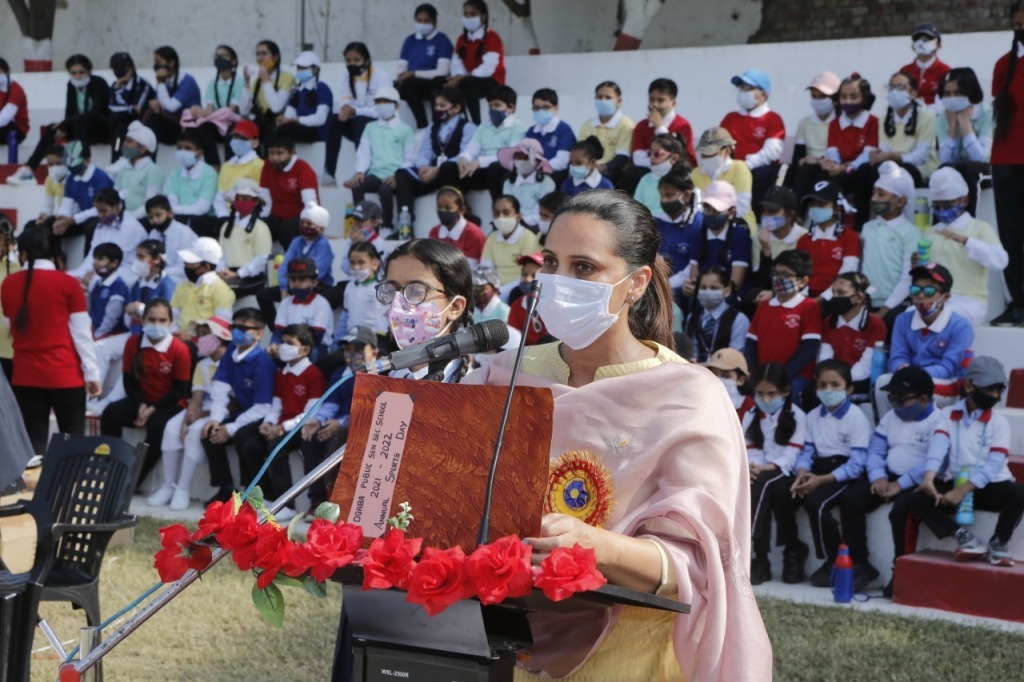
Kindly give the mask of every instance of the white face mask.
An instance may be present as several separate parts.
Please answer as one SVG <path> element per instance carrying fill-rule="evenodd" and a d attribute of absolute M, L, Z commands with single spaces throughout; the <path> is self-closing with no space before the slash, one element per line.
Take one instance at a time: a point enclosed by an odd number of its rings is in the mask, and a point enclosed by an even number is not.
<path fill-rule="evenodd" d="M 6 74 L 0 73 L 0 92 L 7 92 L 9 85 L 9 78 Z"/>
<path fill-rule="evenodd" d="M 895 110 L 898 111 L 909 106 L 912 100 L 909 93 L 904 90 L 890 90 L 887 94 L 887 101 L 890 107 Z"/>
<path fill-rule="evenodd" d="M 552 274 L 538 273 L 536 277 L 542 285 L 542 291 L 538 305 L 538 313 L 549 332 L 571 349 L 578 350 L 588 347 L 604 334 L 618 319 L 623 306 L 615 313 L 608 312 L 613 289 L 631 277 L 632 273 L 614 284 L 588 281 Z"/>
<path fill-rule="evenodd" d="M 148 278 L 150 268 L 148 263 L 140 260 L 137 260 L 133 262 L 131 270 L 135 276 L 141 279 L 145 279 Z"/>
<path fill-rule="evenodd" d="M 90 80 L 90 76 L 86 76 L 81 78 L 69 78 L 70 82 L 74 87 L 79 88 L 84 88 L 89 84 Z"/>
<path fill-rule="evenodd" d="M 462 17 L 462 24 L 464 29 L 472 33 L 478 30 L 482 26 L 482 22 L 480 16 L 475 16 L 473 17 Z"/>
<path fill-rule="evenodd" d="M 379 120 L 389 120 L 394 117 L 397 109 L 397 104 L 390 102 L 375 103 L 375 109 Z"/>
<path fill-rule="evenodd" d="M 283 362 L 290 362 L 299 358 L 300 352 L 300 348 L 291 344 L 283 343 L 278 346 L 278 357 Z"/>
<path fill-rule="evenodd" d="M 532 161 L 524 159 L 519 159 L 514 161 L 514 165 L 518 174 L 524 176 L 528 175 L 534 171 L 536 167 L 535 163 Z"/>
<path fill-rule="evenodd" d="M 425 24 L 416 22 L 414 25 L 415 32 L 421 36 L 425 37 L 431 34 L 434 30 L 434 24 Z"/>
<path fill-rule="evenodd" d="M 702 157 L 698 159 L 698 166 L 703 173 L 710 178 L 715 178 L 725 162 L 725 159 L 721 156 L 717 155 L 713 157 Z"/>
<path fill-rule="evenodd" d="M 938 48 L 938 41 L 934 40 L 918 40 L 913 42 L 913 49 L 916 54 L 923 56 L 928 56 L 934 54 Z"/>
<path fill-rule="evenodd" d="M 820 116 L 825 116 L 835 111 L 835 105 L 832 99 L 828 98 L 823 98 L 819 99 L 811 98 L 810 105 L 813 111 Z"/>
<path fill-rule="evenodd" d="M 740 90 L 737 94 L 737 104 L 743 109 L 748 111 L 756 108 L 759 104 L 756 98 L 754 91 L 746 90 L 748 91 Z"/>
<path fill-rule="evenodd" d="M 61 165 L 57 165 L 48 168 L 47 172 L 50 179 L 57 183 L 61 183 L 65 180 L 69 173 L 67 166 Z"/>
<path fill-rule="evenodd" d="M 542 219 L 538 219 L 538 228 L 542 234 L 546 235 L 549 230 L 551 225 L 551 221 L 544 220 Z"/>
<path fill-rule="evenodd" d="M 669 159 L 660 163 L 654 164 L 651 167 L 651 172 L 654 177 L 659 179 L 665 176 L 671 171 L 673 164 Z"/>
<path fill-rule="evenodd" d="M 737 384 L 734 379 L 726 378 L 720 378 L 725 388 L 734 407 L 737 409 L 743 404 L 743 396 L 740 392 Z"/>
<path fill-rule="evenodd" d="M 950 97 L 945 97 L 940 100 L 945 111 L 954 113 L 958 113 L 967 109 L 972 105 L 966 96 L 952 96 Z"/>
<path fill-rule="evenodd" d="M 495 227 L 503 236 L 507 237 L 515 230 L 518 225 L 518 219 L 514 217 L 500 217 L 494 219 L 493 223 Z"/>
<path fill-rule="evenodd" d="M 370 269 L 352 269 L 351 274 L 352 278 L 357 282 L 364 282 L 370 277 L 371 273 Z"/>

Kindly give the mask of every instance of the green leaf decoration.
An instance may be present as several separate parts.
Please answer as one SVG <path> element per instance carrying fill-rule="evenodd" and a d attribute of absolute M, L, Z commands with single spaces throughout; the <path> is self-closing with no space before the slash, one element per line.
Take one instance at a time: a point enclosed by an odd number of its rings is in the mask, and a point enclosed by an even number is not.
<path fill-rule="evenodd" d="M 267 622 L 275 627 L 282 628 L 285 612 L 285 604 L 283 595 L 279 587 L 272 583 L 266 589 L 260 590 L 255 584 L 252 589 L 252 599 L 257 609 Z"/>
<path fill-rule="evenodd" d="M 407 500 L 400 504 L 400 512 L 394 516 L 387 519 L 387 524 L 395 528 L 403 531 L 407 531 L 409 525 L 414 519 L 411 506 Z"/>
<path fill-rule="evenodd" d="M 320 599 L 327 599 L 327 588 L 326 583 L 318 583 L 310 576 L 306 576 L 303 584 L 307 592 L 311 595 Z"/>
<path fill-rule="evenodd" d="M 275 578 L 273 583 L 282 587 L 303 588 L 305 584 L 301 580 L 279 573 Z"/>
<path fill-rule="evenodd" d="M 328 520 L 331 524 L 336 524 L 340 517 L 340 506 L 331 502 L 322 502 L 316 509 L 314 513 L 315 518 Z"/>
<path fill-rule="evenodd" d="M 294 542 L 302 543 L 307 541 L 308 535 L 309 525 L 303 522 L 305 517 L 303 514 L 296 514 L 291 520 L 287 527 L 287 537 Z M 299 528 L 300 524 L 304 527 Z"/>

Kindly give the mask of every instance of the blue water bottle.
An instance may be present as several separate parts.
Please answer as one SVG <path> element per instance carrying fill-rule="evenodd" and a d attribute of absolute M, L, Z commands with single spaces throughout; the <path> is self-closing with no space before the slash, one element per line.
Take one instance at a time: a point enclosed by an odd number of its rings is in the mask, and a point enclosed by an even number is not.
<path fill-rule="evenodd" d="M 849 549 L 847 545 L 841 544 L 838 549 L 838 553 L 834 564 L 832 577 L 833 581 L 833 591 L 835 603 L 850 603 L 853 598 L 853 564 L 849 553 Z"/>
<path fill-rule="evenodd" d="M 958 506 L 955 521 L 960 526 L 968 526 L 974 524 L 973 491 L 967 493 L 962 499 Z M 959 486 L 965 483 L 969 480 L 969 471 L 966 467 L 960 469 L 955 479 L 955 486 Z"/>
<path fill-rule="evenodd" d="M 18 142 L 16 132 L 13 128 L 9 131 L 7 138 L 8 152 L 8 164 L 15 165 L 18 163 Z"/>
<path fill-rule="evenodd" d="M 886 374 L 887 362 L 887 354 L 884 341 L 879 341 L 874 345 L 871 363 L 871 378 L 870 382 L 873 387 L 878 379 L 881 375 Z"/>

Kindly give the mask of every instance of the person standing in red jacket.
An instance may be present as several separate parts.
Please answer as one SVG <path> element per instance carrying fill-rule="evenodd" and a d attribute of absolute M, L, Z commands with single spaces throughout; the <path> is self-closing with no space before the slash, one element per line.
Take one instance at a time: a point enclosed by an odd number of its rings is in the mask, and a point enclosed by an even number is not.
<path fill-rule="evenodd" d="M 998 326 L 1018 326 L 1024 323 L 1024 194 L 1021 190 L 1024 186 L 1024 66 L 1021 62 L 1024 57 L 1024 0 L 1018 0 L 1011 5 L 1013 40 L 1010 52 L 999 59 L 994 67 L 993 84 L 995 127 L 991 163 L 999 234 L 1003 246 L 1009 254 L 1009 263 L 1003 272 L 1011 300 L 1006 310 L 991 322 Z"/>

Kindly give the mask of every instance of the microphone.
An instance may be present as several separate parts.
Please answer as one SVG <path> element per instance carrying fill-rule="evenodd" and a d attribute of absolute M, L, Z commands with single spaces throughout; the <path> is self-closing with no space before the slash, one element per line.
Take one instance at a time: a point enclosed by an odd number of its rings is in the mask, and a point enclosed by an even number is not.
<path fill-rule="evenodd" d="M 395 352 L 384 358 L 379 358 L 360 367 L 357 371 L 376 375 L 420 365 L 447 361 L 466 355 L 497 350 L 509 342 L 509 333 L 507 325 L 499 320 L 487 320 L 449 335 L 442 336 Z"/>

